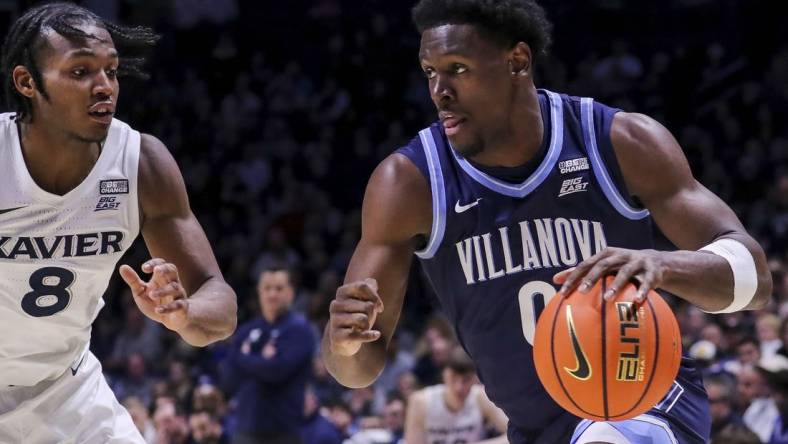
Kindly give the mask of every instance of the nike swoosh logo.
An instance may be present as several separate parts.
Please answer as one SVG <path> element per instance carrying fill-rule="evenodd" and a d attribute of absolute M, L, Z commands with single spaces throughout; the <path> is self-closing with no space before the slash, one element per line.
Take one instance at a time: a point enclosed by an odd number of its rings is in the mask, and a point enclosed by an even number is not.
<path fill-rule="evenodd" d="M 16 210 L 27 207 L 25 206 L 21 206 L 19 207 L 4 209 L 0 209 L 0 214 L 2 214 Z"/>
<path fill-rule="evenodd" d="M 580 380 L 586 380 L 590 378 L 592 371 L 578 339 L 572 317 L 571 306 L 567 305 L 566 310 L 566 318 L 569 331 L 576 360 L 576 365 L 574 370 L 564 366 L 564 370 L 574 377 Z"/>
<path fill-rule="evenodd" d="M 72 373 L 72 376 L 75 376 L 78 370 L 83 362 L 85 358 L 85 355 L 83 355 L 82 358 L 77 365 L 76 368 L 70 368 Z"/>
<path fill-rule="evenodd" d="M 472 208 L 479 204 L 479 203 L 482 199 L 483 198 L 479 198 L 475 201 L 465 205 L 461 205 L 459 199 L 456 203 L 455 208 L 455 212 L 459 214 L 464 212 L 471 208 Z"/>

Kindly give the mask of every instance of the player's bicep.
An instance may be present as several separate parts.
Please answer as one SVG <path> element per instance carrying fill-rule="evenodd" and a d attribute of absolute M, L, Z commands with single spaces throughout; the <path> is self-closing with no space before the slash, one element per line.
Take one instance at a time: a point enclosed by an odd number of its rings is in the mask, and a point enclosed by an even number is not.
<path fill-rule="evenodd" d="M 611 138 L 628 190 L 642 202 L 664 234 L 679 248 L 695 250 L 711 242 L 722 233 L 745 232 L 743 227 L 734 213 L 723 201 L 695 180 L 682 150 L 677 141 L 666 128 L 651 118 L 640 114 L 618 113 L 614 120 L 611 131 Z"/>
<path fill-rule="evenodd" d="M 413 255 L 420 239 L 431 224 L 431 204 L 429 191 L 426 181 L 408 159 L 400 155 L 392 155 L 381 163 L 371 177 L 365 195 L 362 210 L 362 235 L 349 264 L 345 279 L 346 283 L 374 277 L 378 284 L 378 291 L 384 306 L 384 311 L 376 320 L 375 329 L 379 329 L 388 340 L 392 335 L 400 314 Z"/>
<path fill-rule="evenodd" d="M 712 242 L 720 236 L 737 233 L 744 234 L 745 230 L 741 223 L 731 208 L 718 197 L 701 184 L 693 180 L 693 184 L 678 189 L 675 193 L 662 199 L 655 200 L 647 205 L 652 217 L 661 230 L 671 242 L 681 249 L 690 250 L 697 250 Z"/>
<path fill-rule="evenodd" d="M 205 233 L 192 213 L 185 217 L 162 217 L 148 219 L 143 227 L 142 232 L 146 245 L 152 257 L 160 257 L 174 264 L 178 270 L 178 274 L 187 294 L 192 294 L 209 278 L 220 276 L 219 268 Z"/>
<path fill-rule="evenodd" d="M 160 257 L 176 265 L 182 283 L 188 294 L 192 293 L 211 277 L 220 276 L 219 268 L 205 233 L 190 208 L 184 182 L 181 173 L 174 160 L 163 144 L 152 136 L 142 135 L 139 171 L 139 196 L 141 215 L 141 229 L 143 237 L 152 257 Z"/>

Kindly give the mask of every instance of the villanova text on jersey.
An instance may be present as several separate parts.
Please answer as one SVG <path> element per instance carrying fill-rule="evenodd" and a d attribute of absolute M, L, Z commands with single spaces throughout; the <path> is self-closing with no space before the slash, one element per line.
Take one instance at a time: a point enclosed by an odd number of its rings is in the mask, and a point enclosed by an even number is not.
<path fill-rule="evenodd" d="M 458 259 L 468 285 L 486 281 L 521 272 L 542 268 L 571 267 L 601 251 L 607 246 L 602 223 L 580 219 L 549 218 L 518 222 L 516 230 L 520 233 L 510 238 L 508 226 L 502 226 L 495 231 L 469 237 L 456 243 Z M 513 259 L 512 250 L 521 250 L 522 261 L 517 262 Z M 503 257 L 503 264 L 495 262 L 495 257 Z"/>
<path fill-rule="evenodd" d="M 489 398 L 506 412 L 512 424 L 527 436 L 536 436 L 553 421 L 566 415 L 544 390 L 536 375 L 531 344 L 538 314 L 557 291 L 551 280 L 556 273 L 575 265 L 609 246 L 636 249 L 654 248 L 652 224 L 648 211 L 638 207 L 626 195 L 609 134 L 616 110 L 589 100 L 538 90 L 544 126 L 544 140 L 535 158 L 522 168 L 504 170 L 476 165 L 452 149 L 439 122 L 425 129 L 398 153 L 407 156 L 428 180 L 431 191 L 433 222 L 427 246 L 416 253 L 463 347 L 473 359 Z M 667 397 L 648 414 L 669 422 L 681 442 L 704 442 L 709 430 L 707 405 L 699 374 L 687 359 Z"/>

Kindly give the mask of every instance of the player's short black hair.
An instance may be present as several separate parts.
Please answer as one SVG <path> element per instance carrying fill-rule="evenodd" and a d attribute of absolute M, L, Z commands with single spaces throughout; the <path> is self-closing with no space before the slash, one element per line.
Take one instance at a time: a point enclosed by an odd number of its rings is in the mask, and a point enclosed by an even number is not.
<path fill-rule="evenodd" d="M 97 38 L 80 30 L 78 26 L 86 23 L 95 24 L 107 30 L 119 51 L 128 50 L 133 52 L 153 46 L 159 37 L 149 28 L 140 26 L 134 27 L 121 26 L 105 20 L 94 13 L 80 6 L 65 2 L 57 2 L 40 5 L 29 10 L 15 21 L 8 32 L 2 47 L 2 58 L 0 62 L 7 106 L 16 113 L 16 120 L 23 120 L 32 116 L 32 103 L 28 98 L 20 94 L 14 86 L 12 73 L 15 67 L 21 65 L 26 67 L 44 97 L 48 99 L 38 64 L 37 56 L 46 43 L 45 32 L 51 30 L 72 41 L 77 41 Z M 119 76 L 125 75 L 143 78 L 148 77 L 142 69 L 145 57 L 120 57 Z"/>
<path fill-rule="evenodd" d="M 521 41 L 527 43 L 531 49 L 534 58 L 546 54 L 552 41 L 552 26 L 543 8 L 533 0 L 422 0 L 412 9 L 412 20 L 420 33 L 431 28 L 447 24 L 472 24 L 486 37 L 506 48 L 511 48 Z"/>

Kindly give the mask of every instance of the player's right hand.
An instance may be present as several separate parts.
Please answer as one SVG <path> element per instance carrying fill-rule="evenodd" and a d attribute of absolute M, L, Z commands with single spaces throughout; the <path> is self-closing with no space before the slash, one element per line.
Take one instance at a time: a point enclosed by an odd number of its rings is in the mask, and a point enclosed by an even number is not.
<path fill-rule="evenodd" d="M 380 338 L 381 332 L 373 329 L 377 315 L 383 312 L 384 307 L 378 292 L 378 286 L 375 279 L 368 278 L 364 280 L 346 284 L 338 288 L 335 299 L 330 303 L 330 315 L 328 331 L 330 347 L 332 353 L 343 356 L 351 356 L 356 354 L 364 343 L 372 342 Z"/>

